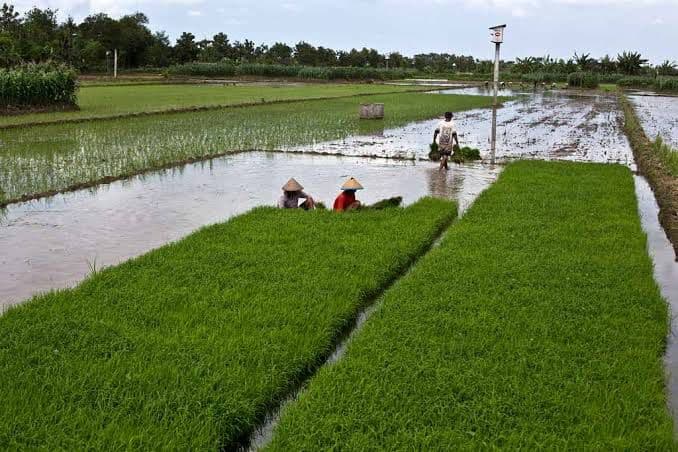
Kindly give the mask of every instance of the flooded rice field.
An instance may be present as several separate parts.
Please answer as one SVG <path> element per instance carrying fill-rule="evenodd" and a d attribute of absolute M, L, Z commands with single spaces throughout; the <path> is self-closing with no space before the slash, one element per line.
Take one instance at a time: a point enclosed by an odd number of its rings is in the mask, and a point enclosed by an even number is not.
<path fill-rule="evenodd" d="M 642 92 L 630 96 L 642 125 L 648 138 L 654 140 L 657 136 L 661 136 L 664 141 L 668 143 L 674 148 L 678 149 L 678 96 L 668 96 Z"/>
<path fill-rule="evenodd" d="M 528 94 L 506 89 L 499 93 L 505 96 L 517 96 L 516 100 L 509 101 L 498 111 L 497 156 L 498 161 L 527 158 L 616 163 L 631 165 L 633 161 L 632 151 L 622 129 L 623 114 L 619 109 L 616 97 L 603 95 L 574 95 L 558 91 L 544 91 Z M 377 134 L 358 136 L 316 144 L 310 147 L 313 152 L 352 155 L 369 155 L 415 159 L 427 159 L 434 130 L 440 119 L 411 123 L 398 129 L 387 129 Z M 489 160 L 491 109 L 465 111 L 455 115 L 461 145 L 479 148 L 484 159 Z M 490 91 L 483 88 L 465 88 L 443 91 L 447 93 L 489 95 Z M 293 146 L 285 149 L 291 151 L 307 151 L 310 146 Z"/>
<path fill-rule="evenodd" d="M 394 196 L 404 196 L 404 203 L 411 203 L 426 195 L 457 199 L 464 210 L 499 175 L 500 167 L 475 164 L 454 167 L 449 173 L 440 172 L 434 163 L 389 161 L 378 159 L 255 152 L 230 156 L 136 177 L 89 189 L 9 206 L 0 213 L 0 310 L 42 291 L 73 285 L 96 268 L 115 264 L 182 237 L 202 226 L 221 221 L 257 206 L 275 204 L 280 194 L 280 187 L 292 176 L 296 177 L 316 199 L 331 205 L 340 185 L 348 175 L 358 178 L 366 188 L 359 198 L 368 203 Z"/>

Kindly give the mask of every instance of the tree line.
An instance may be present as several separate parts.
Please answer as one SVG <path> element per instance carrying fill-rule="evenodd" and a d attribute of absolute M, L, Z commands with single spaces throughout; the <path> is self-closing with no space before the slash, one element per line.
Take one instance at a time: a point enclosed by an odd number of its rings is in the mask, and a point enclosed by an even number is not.
<path fill-rule="evenodd" d="M 387 55 L 366 47 L 347 51 L 318 46 L 302 41 L 293 46 L 280 42 L 271 45 L 257 44 L 248 39 L 231 41 L 226 33 L 217 33 L 210 39 L 197 40 L 191 32 L 183 32 L 173 44 L 165 32 L 152 32 L 148 27 L 148 17 L 140 12 L 115 19 L 103 13 L 90 15 L 77 24 L 71 17 L 60 23 L 57 18 L 57 10 L 33 8 L 21 14 L 12 5 L 4 3 L 0 11 L 0 67 L 11 67 L 22 63 L 52 61 L 65 63 L 85 72 L 103 72 L 111 69 L 113 48 L 119 51 L 119 67 L 128 69 L 143 68 L 163 68 L 171 65 L 198 62 L 260 63 L 285 65 L 387 68 L 415 69 L 422 72 L 439 73 L 459 72 L 489 74 L 492 70 L 492 62 L 468 56 L 443 53 L 419 54 L 409 57 L 395 51 Z M 502 62 L 503 69 L 518 74 L 543 72 L 554 73 L 567 73 L 582 71 L 604 74 L 649 75 L 677 75 L 676 63 L 668 61 L 652 68 L 638 52 L 624 52 L 614 57 L 606 56 L 596 60 L 589 54 L 576 54 L 567 60 L 544 57 L 530 57 Z"/>

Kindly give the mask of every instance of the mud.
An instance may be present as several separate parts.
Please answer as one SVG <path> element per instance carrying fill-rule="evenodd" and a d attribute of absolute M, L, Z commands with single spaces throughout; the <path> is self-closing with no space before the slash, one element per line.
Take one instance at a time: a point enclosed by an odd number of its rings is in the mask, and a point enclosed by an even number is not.
<path fill-rule="evenodd" d="M 530 94 L 506 89 L 499 93 L 504 96 L 519 96 L 516 100 L 506 102 L 498 112 L 497 149 L 496 157 L 500 162 L 524 158 L 553 159 L 633 165 L 633 155 L 622 128 L 623 116 L 615 96 L 596 94 L 574 94 L 556 91 L 542 91 Z M 358 136 L 307 146 L 289 147 L 288 151 L 304 151 L 311 148 L 314 152 L 346 155 L 365 154 L 388 157 L 427 159 L 430 144 L 439 119 L 414 123 L 398 129 L 385 129 L 381 135 Z M 484 160 L 489 161 L 491 110 L 473 110 L 455 115 L 461 145 L 480 149 Z M 442 91 L 453 94 L 489 95 L 492 91 L 477 87 Z"/>
<path fill-rule="evenodd" d="M 647 136 L 650 140 L 654 140 L 657 136 L 661 136 L 665 142 L 669 143 L 674 148 L 678 150 L 678 96 L 668 96 L 646 93 L 638 93 L 628 96 L 634 106 L 640 121 Z"/>

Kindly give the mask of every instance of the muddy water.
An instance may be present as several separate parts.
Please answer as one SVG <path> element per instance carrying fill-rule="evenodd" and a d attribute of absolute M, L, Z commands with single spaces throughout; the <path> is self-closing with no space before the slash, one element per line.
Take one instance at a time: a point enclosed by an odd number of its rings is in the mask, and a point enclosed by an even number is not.
<path fill-rule="evenodd" d="M 74 285 L 90 272 L 90 266 L 102 267 L 112 265 L 182 237 L 202 226 L 221 221 L 257 206 L 274 204 L 286 179 L 294 175 L 318 199 L 331 205 L 338 188 L 348 175 L 357 177 L 367 189 L 360 194 L 363 201 L 370 203 L 388 197 L 402 195 L 405 203 L 411 203 L 426 195 L 457 199 L 462 209 L 468 207 L 478 194 L 497 178 L 500 168 L 477 164 L 454 167 L 449 173 L 439 172 L 433 163 L 405 162 L 349 157 L 319 156 L 262 152 L 235 155 L 101 186 L 93 190 L 85 190 L 10 206 L 0 214 L 0 310 L 42 291 Z"/>
<path fill-rule="evenodd" d="M 659 209 L 653 193 L 646 179 L 640 176 L 635 176 L 635 183 L 642 226 L 648 238 L 648 251 L 653 261 L 655 278 L 661 290 L 663 297 L 668 301 L 671 319 L 671 327 L 664 361 L 667 372 L 668 403 L 674 419 L 674 430 L 678 432 L 678 264 L 675 260 L 674 251 L 658 219 Z"/>
<path fill-rule="evenodd" d="M 573 94 L 556 91 L 542 91 L 527 95 L 518 91 L 502 90 L 501 95 L 519 95 L 516 100 L 508 102 L 498 111 L 498 132 L 497 157 L 499 161 L 523 158 L 553 159 L 577 161 L 617 163 L 628 165 L 633 163 L 632 152 L 621 127 L 622 116 L 615 96 Z M 316 144 L 310 147 L 314 152 L 353 155 L 371 155 L 420 159 L 427 157 L 434 130 L 440 119 L 412 123 L 402 128 L 384 130 L 380 135 L 360 136 Z M 491 110 L 473 110 L 455 114 L 461 145 L 479 148 L 484 159 L 489 159 Z M 480 88 L 465 88 L 445 91 L 451 93 L 489 95 L 490 91 Z M 309 146 L 287 148 L 291 151 L 308 151 Z"/>
<path fill-rule="evenodd" d="M 629 97 L 633 103 L 644 130 L 649 139 L 654 140 L 657 136 L 661 136 L 665 142 L 670 143 L 672 147 L 678 149 L 678 96 L 665 96 L 649 93 L 639 93 Z"/>

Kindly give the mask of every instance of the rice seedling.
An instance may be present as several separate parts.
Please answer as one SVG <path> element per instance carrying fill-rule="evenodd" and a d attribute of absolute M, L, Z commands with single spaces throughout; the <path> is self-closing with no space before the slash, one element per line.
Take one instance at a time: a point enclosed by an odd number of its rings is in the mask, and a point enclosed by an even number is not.
<path fill-rule="evenodd" d="M 103 121 L 0 130 L 3 151 L 0 155 L 0 180 L 7 200 L 78 187 L 91 183 L 231 152 L 251 150 L 276 150 L 290 146 L 336 139 L 383 128 L 404 125 L 412 121 L 435 117 L 443 111 L 455 111 L 490 106 L 491 99 L 479 96 L 461 96 L 409 93 L 369 96 L 370 101 L 387 103 L 388 107 L 386 119 L 366 124 L 358 119 L 358 106 L 368 98 L 358 97 L 255 106 L 244 108 L 164 115 Z"/>
<path fill-rule="evenodd" d="M 78 121 L 144 114 L 239 105 L 268 102 L 348 96 L 364 94 L 392 93 L 412 90 L 412 87 L 369 84 L 317 84 L 302 86 L 281 85 L 261 86 L 226 86 L 207 84 L 162 84 L 130 85 L 119 84 L 104 86 L 82 86 L 78 93 L 78 111 L 62 111 L 6 116 L 0 116 L 0 127 L 62 121 Z"/>
<path fill-rule="evenodd" d="M 0 399 L 0 449 L 96 450 L 143 449 L 215 450 L 227 446 L 249 431 L 275 403 L 325 359 L 344 330 L 351 325 L 360 310 L 428 248 L 440 231 L 457 216 L 453 202 L 425 199 L 409 207 L 340 214 L 328 211 L 307 212 L 260 208 L 222 224 L 207 227 L 184 239 L 112 268 L 101 269 L 76 288 L 47 294 L 10 310 L 0 318 L 0 379 L 3 383 L 3 395 Z"/>
<path fill-rule="evenodd" d="M 379 308 L 350 344 L 342 361 L 322 369 L 283 414 L 268 450 L 519 450 L 674 450 L 672 419 L 667 409 L 662 361 L 668 321 L 667 307 L 656 286 L 638 214 L 631 171 L 623 166 L 525 161 L 511 164 L 456 225 L 449 230 L 440 245 L 419 261 L 412 271 L 384 294 Z"/>

